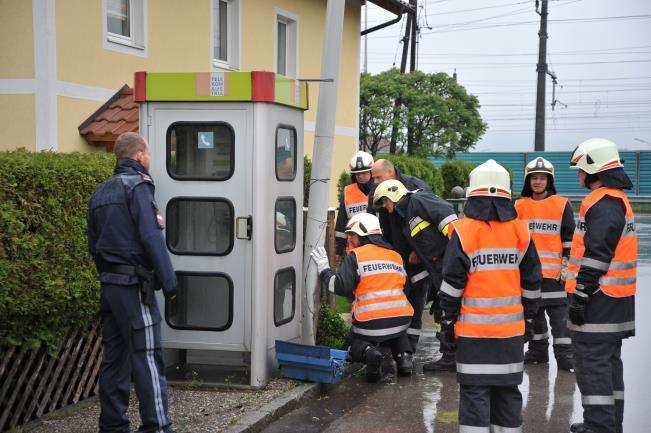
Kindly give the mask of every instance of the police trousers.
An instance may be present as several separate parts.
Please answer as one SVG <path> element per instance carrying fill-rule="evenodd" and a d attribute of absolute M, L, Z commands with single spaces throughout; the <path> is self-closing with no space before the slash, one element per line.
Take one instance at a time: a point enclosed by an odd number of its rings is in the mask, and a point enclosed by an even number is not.
<path fill-rule="evenodd" d="M 489 386 L 467 385 L 460 384 L 459 419 L 459 433 L 488 433 L 499 432 L 522 433 L 522 397 L 517 385 L 507 386 Z"/>
<path fill-rule="evenodd" d="M 130 432 L 127 414 L 132 379 L 139 402 L 139 407 L 142 424 L 138 431 L 144 433 L 172 433 L 171 423 L 167 415 L 168 397 L 161 346 L 160 313 L 155 302 L 149 307 L 141 302 L 141 294 L 138 285 L 123 286 L 102 283 L 100 294 L 100 309 L 102 321 L 103 356 L 99 376 L 99 390 L 100 410 L 99 427 L 100 433 L 126 433 Z"/>
<path fill-rule="evenodd" d="M 621 358 L 621 340 L 605 342 L 596 342 L 574 341 L 575 373 L 582 399 L 584 424 L 595 433 L 622 433 L 624 406 L 624 393 L 623 364 Z"/>
<path fill-rule="evenodd" d="M 540 307 L 534 319 L 534 334 L 533 338 L 528 344 L 528 349 L 534 353 L 547 355 L 549 340 L 549 331 L 545 314 L 546 313 L 549 319 L 553 341 L 554 354 L 556 358 L 567 357 L 572 357 L 573 350 L 571 337 L 566 325 L 567 317 L 567 305 L 549 305 Z"/>

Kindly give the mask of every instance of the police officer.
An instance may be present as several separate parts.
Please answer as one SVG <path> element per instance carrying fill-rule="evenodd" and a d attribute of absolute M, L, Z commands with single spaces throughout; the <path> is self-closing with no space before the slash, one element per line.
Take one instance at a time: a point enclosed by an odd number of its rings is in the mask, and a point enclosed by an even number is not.
<path fill-rule="evenodd" d="M 382 379 L 389 380 L 395 377 L 396 361 L 398 373 L 405 375 L 411 374 L 412 366 L 411 348 L 405 332 L 411 320 L 413 309 L 403 292 L 405 276 L 402 259 L 383 238 L 377 217 L 366 212 L 352 217 L 348 223 L 346 229 L 349 244 L 353 246 L 353 250 L 344 259 L 337 274 L 331 270 L 325 250 L 321 247 L 314 250 L 311 255 L 316 264 L 320 279 L 328 286 L 329 291 L 338 295 L 348 296 L 355 295 L 352 309 L 351 354 L 353 361 L 366 363 L 366 378 L 372 382 Z"/>
<path fill-rule="evenodd" d="M 167 413 L 167 387 L 162 356 L 160 326 L 161 316 L 153 294 L 153 289 L 161 287 L 168 299 L 176 295 L 176 278 L 163 238 L 163 219 L 154 200 L 154 183 L 148 172 L 150 164 L 150 150 L 147 142 L 136 133 L 124 133 L 117 138 L 114 150 L 117 161 L 113 176 L 99 186 L 90 199 L 88 215 L 88 239 L 89 249 L 100 275 L 100 308 L 102 319 L 103 357 L 99 376 L 100 410 L 99 433 L 130 432 L 127 414 L 131 380 L 134 382 L 142 423 L 139 432 L 173 432 Z"/>
<path fill-rule="evenodd" d="M 384 208 L 399 225 L 401 230 L 401 234 L 407 241 L 409 246 L 412 250 L 408 259 L 411 264 L 421 264 L 436 290 L 440 287 L 441 280 L 442 258 L 448 242 L 448 228 L 450 223 L 458 217 L 449 203 L 432 193 L 420 190 L 408 191 L 400 181 L 391 179 L 381 182 L 374 191 L 374 208 Z M 422 313 L 427 293 L 419 290 L 426 285 L 415 285 L 411 290 L 409 299 L 416 311 L 410 328 L 420 332 L 422 325 Z M 425 363 L 422 369 L 432 371 L 441 370 L 447 370 L 454 371 L 455 367 L 454 351 L 442 344 L 441 349 L 443 356 L 437 361 Z"/>
<path fill-rule="evenodd" d="M 347 236 L 345 232 L 345 228 L 348 221 L 354 214 L 367 212 L 368 195 L 371 188 L 371 171 L 373 164 L 373 157 L 369 154 L 359 150 L 351 159 L 349 167 L 353 183 L 345 187 L 343 195 L 340 202 L 335 228 L 336 248 L 337 262 L 339 261 L 339 257 L 343 255 L 346 248 L 346 242 Z M 348 252 L 352 248 L 348 248 Z"/>
<path fill-rule="evenodd" d="M 541 304 L 534 322 L 534 334 L 524 358 L 524 363 L 547 363 L 549 338 L 546 313 L 550 321 L 554 353 L 559 370 L 573 371 L 571 339 L 566 325 L 567 313 L 567 297 L 564 289 L 563 268 L 567 268 L 572 236 L 575 226 L 573 212 L 569 200 L 565 197 L 556 194 L 554 183 L 554 166 L 541 156 L 526 164 L 523 189 L 521 194 L 523 198 L 516 201 L 515 206 L 519 218 L 526 221 L 541 261 L 543 278 L 541 289 Z"/>
<path fill-rule="evenodd" d="M 579 144 L 571 157 L 570 168 L 577 169 L 581 186 L 591 190 L 580 206 L 578 223 L 573 237 L 565 290 L 571 294 L 568 323 L 574 348 L 576 378 L 582 397 L 584 423 L 572 424 L 570 431 L 580 433 L 621 433 L 624 409 L 624 385 L 621 352 L 622 340 L 635 334 L 634 307 L 636 284 L 638 241 L 633 211 L 624 190 L 633 186 L 625 172 L 615 142 L 596 137 Z"/>
<path fill-rule="evenodd" d="M 379 159 L 374 164 L 372 170 L 373 185 L 369 196 L 367 212 L 378 215 L 384 237 L 402 257 L 405 264 L 408 279 L 405 291 L 409 300 L 416 309 L 414 319 L 407 332 L 412 346 L 412 352 L 415 353 L 421 332 L 422 314 L 422 306 L 417 300 L 423 292 L 431 298 L 432 287 L 431 278 L 422 264 L 414 262 L 415 255 L 407 239 L 402 233 L 402 222 L 394 218 L 383 208 L 373 209 L 373 200 L 375 189 L 381 182 L 392 179 L 400 181 L 408 190 L 416 190 L 420 189 L 431 193 L 429 186 L 420 178 L 401 173 L 399 169 L 386 159 Z"/>
<path fill-rule="evenodd" d="M 541 269 L 539 259 L 525 221 L 519 220 L 511 202 L 510 179 L 508 172 L 492 159 L 474 168 L 470 174 L 467 204 L 464 208 L 465 217 L 450 224 L 452 235 L 443 259 L 443 281 L 439 294 L 443 315 L 441 323 L 443 338 L 457 347 L 457 379 L 460 385 L 459 420 L 460 432 L 522 432 L 522 397 L 518 388 L 523 376 L 523 348 L 525 337 L 533 335 L 533 321 L 540 299 Z"/>

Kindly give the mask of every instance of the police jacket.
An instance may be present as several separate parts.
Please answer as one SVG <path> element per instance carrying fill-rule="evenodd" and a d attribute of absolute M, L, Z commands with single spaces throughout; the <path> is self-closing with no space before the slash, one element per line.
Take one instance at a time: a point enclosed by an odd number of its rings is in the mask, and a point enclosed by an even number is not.
<path fill-rule="evenodd" d="M 569 258 L 571 243 L 575 227 L 574 217 L 570 202 L 567 198 L 548 192 L 547 197 L 541 200 L 537 200 L 527 197 L 519 199 L 515 203 L 516 210 L 520 219 L 527 221 L 531 235 L 541 261 L 543 274 L 541 306 L 566 305 L 567 299 L 564 287 L 557 279 L 562 267 L 562 257 Z"/>
<path fill-rule="evenodd" d="M 469 385 L 515 385 L 521 383 L 523 371 L 524 320 L 535 317 L 540 297 L 541 268 L 534 244 L 531 240 L 525 223 L 517 219 L 512 203 L 507 199 L 476 197 L 469 199 L 465 207 L 466 217 L 452 223 L 453 233 L 443 258 L 443 282 L 438 295 L 445 318 L 454 322 L 457 346 L 457 376 L 459 383 Z"/>
<path fill-rule="evenodd" d="M 415 251 L 425 271 L 430 274 L 440 273 L 442 266 L 442 258 L 448 243 L 448 225 L 458 218 L 452 206 L 446 201 L 432 193 L 419 190 L 408 194 L 395 205 L 393 214 L 388 217 L 394 219 L 400 227 L 400 235 L 406 240 L 411 250 Z"/>
<path fill-rule="evenodd" d="M 365 184 L 354 183 L 346 186 L 341 198 L 335 226 L 336 254 L 342 255 L 345 249 L 347 238 L 345 230 L 348 220 L 355 214 L 367 211 L 368 196 L 371 186 L 372 180 Z"/>
<path fill-rule="evenodd" d="M 163 219 L 154 200 L 154 182 L 141 164 L 131 159 L 119 159 L 116 164 L 114 175 L 100 185 L 91 197 L 88 213 L 88 247 L 97 267 L 102 284 L 130 285 L 139 283 L 137 277 L 133 275 L 120 274 L 106 271 L 113 265 L 142 266 L 149 269 L 153 269 L 161 284 L 166 296 L 174 296 L 176 289 L 176 278 L 163 237 Z"/>
<path fill-rule="evenodd" d="M 566 290 L 572 294 L 579 284 L 583 286 L 582 291 L 590 297 L 585 314 L 586 324 L 579 326 L 575 325 L 568 321 L 568 327 L 572 334 L 572 338 L 578 341 L 612 341 L 632 336 L 636 333 L 634 320 L 636 277 L 637 247 L 637 236 L 633 213 L 627 198 L 622 189 L 602 187 L 592 191 L 583 201 L 579 214 L 579 219 L 573 239 L 569 270 L 570 274 L 566 282 Z"/>
<path fill-rule="evenodd" d="M 319 277 L 328 287 L 329 291 L 342 296 L 353 297 L 352 318 L 352 333 L 358 338 L 370 341 L 383 341 L 393 338 L 405 332 L 411 322 L 413 310 L 404 293 L 405 273 L 400 256 L 378 235 L 373 235 L 366 238 L 361 238 L 363 245 L 353 249 L 343 260 L 338 272 L 327 269 L 321 272 Z"/>

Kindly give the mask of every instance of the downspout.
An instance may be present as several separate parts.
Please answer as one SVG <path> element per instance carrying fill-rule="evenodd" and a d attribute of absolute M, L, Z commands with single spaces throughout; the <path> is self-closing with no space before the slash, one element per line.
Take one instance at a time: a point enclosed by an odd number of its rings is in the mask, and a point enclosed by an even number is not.
<path fill-rule="evenodd" d="M 404 10 L 405 9 L 403 5 L 401 5 L 399 14 L 395 18 L 391 20 L 373 27 L 372 28 L 363 30 L 359 35 L 363 36 L 381 29 L 392 25 L 398 22 L 402 19 L 402 17 Z"/>

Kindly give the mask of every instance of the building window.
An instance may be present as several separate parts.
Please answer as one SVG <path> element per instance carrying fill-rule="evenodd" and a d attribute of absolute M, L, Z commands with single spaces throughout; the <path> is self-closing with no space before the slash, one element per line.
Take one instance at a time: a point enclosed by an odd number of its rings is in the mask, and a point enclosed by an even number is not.
<path fill-rule="evenodd" d="M 295 296 L 296 276 L 294 268 L 286 268 L 278 271 L 275 276 L 274 281 L 274 324 L 277 326 L 290 322 L 294 317 L 295 305 Z"/>
<path fill-rule="evenodd" d="M 146 56 L 146 12 L 147 0 L 103 0 L 103 15 L 105 39 L 104 43 L 104 47 L 115 51 L 142 56 Z"/>
<path fill-rule="evenodd" d="M 297 74 L 298 30 L 298 17 L 288 12 L 276 9 L 275 47 L 276 60 L 275 64 L 276 68 L 276 73 L 289 77 L 296 78 Z"/>
<path fill-rule="evenodd" d="M 232 70 L 239 70 L 239 0 L 212 0 L 212 48 L 213 66 L 217 68 Z"/>
<path fill-rule="evenodd" d="M 294 250 L 296 242 L 296 203 L 293 197 L 281 197 L 276 200 L 275 209 L 275 249 L 277 253 L 285 253 Z"/>
<path fill-rule="evenodd" d="M 279 181 L 291 181 L 295 179 L 296 175 L 296 130 L 292 127 L 279 126 L 276 131 L 276 176 Z"/>

